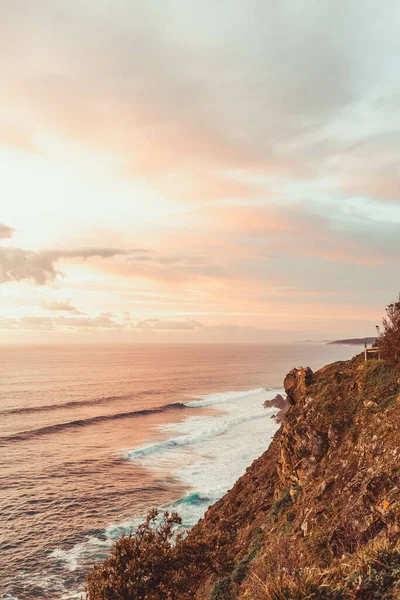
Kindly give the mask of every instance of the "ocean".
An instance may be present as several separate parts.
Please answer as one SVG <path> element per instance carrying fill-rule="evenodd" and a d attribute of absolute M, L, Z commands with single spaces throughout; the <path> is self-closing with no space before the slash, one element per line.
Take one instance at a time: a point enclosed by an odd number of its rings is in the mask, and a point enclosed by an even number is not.
<path fill-rule="evenodd" d="M 263 402 L 281 392 L 283 378 L 292 367 L 302 365 L 316 369 L 329 362 L 349 358 L 357 352 L 357 348 L 310 343 L 280 345 L 183 345 L 0 347 L 0 598 L 24 600 L 63 600 L 79 598 L 84 588 L 84 575 L 92 565 L 107 556 L 114 541 L 133 530 L 150 507 L 174 509 L 181 514 L 184 527 L 190 527 L 201 518 L 207 508 L 224 494 L 244 472 L 247 466 L 267 448 L 278 427 L 273 417 L 277 409 L 263 407 Z"/>

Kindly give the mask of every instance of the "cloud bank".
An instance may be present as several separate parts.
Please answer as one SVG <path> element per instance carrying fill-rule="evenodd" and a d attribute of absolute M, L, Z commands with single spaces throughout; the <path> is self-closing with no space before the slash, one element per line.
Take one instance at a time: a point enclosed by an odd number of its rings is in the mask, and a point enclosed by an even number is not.
<path fill-rule="evenodd" d="M 85 179 L 76 196 L 62 195 L 63 182 L 55 176 L 57 193 L 42 201 L 43 172 L 39 171 L 38 184 L 18 201 L 22 220 L 24 207 L 35 206 L 44 230 L 51 230 L 51 211 L 68 212 L 70 230 L 61 231 L 64 239 L 34 244 L 9 241 L 15 230 L 0 224 L 0 283 L 45 286 L 61 286 L 72 304 L 47 305 L 45 311 L 68 313 L 60 323 L 55 315 L 42 322 L 67 328 L 66 318 L 79 317 L 71 308 L 84 306 L 87 319 L 98 319 L 100 311 L 137 311 L 137 320 L 124 324 L 137 332 L 187 331 L 190 336 L 227 325 L 230 335 L 246 335 L 264 319 L 274 332 L 283 319 L 299 329 L 301 323 L 335 330 L 338 321 L 347 322 L 339 337 L 355 337 L 368 322 L 375 324 L 381 308 L 398 293 L 400 202 L 400 7 L 394 0 L 379 5 L 373 0 L 339 0 L 335 3 L 222 0 L 149 2 L 115 0 L 112 5 L 103 0 L 75 3 L 64 0 L 3 0 L 0 9 L 0 34 L 4 50 L 0 58 L 0 151 L 21 157 L 21 174 L 32 172 L 40 161 L 51 167 L 55 149 L 66 163 L 78 161 L 78 182 L 87 175 L 82 165 L 95 165 L 89 204 Z M 19 231 L 21 222 L 8 211 L 1 218 Z M 103 186 L 102 168 L 114 184 Z M 137 209 L 133 219 L 129 208 L 134 204 Z M 95 320 L 99 330 L 108 329 Z"/>
<path fill-rule="evenodd" d="M 362 10 L 356 0 L 316 6 L 311 0 L 295 3 L 253 0 L 245 5 L 240 0 L 196 3 L 179 0 L 162 3 L 116 0 L 111 13 L 106 2 L 94 0 L 78 5 L 64 0 L 31 2 L 6 0 L 2 3 L 1 36 L 6 50 L 0 64 L 4 80 L 3 99 L 15 112 L 22 111 L 24 134 L 34 140 L 35 123 L 40 122 L 43 128 L 56 129 L 89 145 L 119 154 L 126 173 L 138 175 L 183 197 L 203 200 L 257 194 L 257 187 L 240 177 L 244 173 L 305 179 L 322 173 L 340 178 L 344 188 L 387 200 L 398 199 L 398 148 L 400 125 L 398 102 L 400 87 L 398 81 L 400 11 L 395 0 L 386 2 L 384 10 L 371 0 L 363 1 Z M 16 143 L 21 144 L 21 134 L 15 126 Z"/>

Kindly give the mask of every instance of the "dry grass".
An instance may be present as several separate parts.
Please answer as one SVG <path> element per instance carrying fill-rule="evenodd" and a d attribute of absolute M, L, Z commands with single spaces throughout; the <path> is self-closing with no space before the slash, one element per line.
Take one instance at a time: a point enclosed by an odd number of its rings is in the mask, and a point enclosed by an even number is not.
<path fill-rule="evenodd" d="M 273 549 L 265 553 L 251 571 L 240 597 L 255 600 L 400 600 L 400 545 L 381 540 L 372 542 L 367 546 L 361 547 L 355 552 L 333 561 L 328 569 L 306 566 L 301 568 L 296 564 L 295 555 L 288 549 L 284 562 L 279 555 L 274 555 Z"/>
<path fill-rule="evenodd" d="M 400 545 L 392 543 L 386 540 L 379 540 L 371 543 L 367 546 L 360 549 L 351 556 L 345 558 L 340 566 L 348 588 L 352 597 L 361 600 L 398 600 L 400 597 Z"/>
<path fill-rule="evenodd" d="M 250 596 L 254 600 L 349 600 L 349 596 L 344 588 L 338 585 L 332 578 L 330 572 L 322 572 L 318 569 L 314 568 L 306 568 L 290 573 L 285 570 L 280 571 L 269 578 L 265 581 L 261 579 L 255 574 L 252 575 L 249 588 Z"/>
<path fill-rule="evenodd" d="M 248 578 L 245 592 L 242 596 L 254 600 L 350 600 L 343 588 L 338 585 L 331 569 L 322 569 L 315 566 L 311 567 L 303 564 L 305 559 L 301 551 L 301 544 L 294 544 L 289 547 L 281 541 L 277 539 L 273 545 L 267 549 L 254 566 Z"/>

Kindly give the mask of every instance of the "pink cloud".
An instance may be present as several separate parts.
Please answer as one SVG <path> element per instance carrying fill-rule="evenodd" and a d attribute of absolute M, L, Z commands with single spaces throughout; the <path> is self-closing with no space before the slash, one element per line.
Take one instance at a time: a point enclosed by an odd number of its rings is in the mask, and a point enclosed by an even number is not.
<path fill-rule="evenodd" d="M 392 202 L 400 202 L 400 177 L 394 172 L 382 173 L 364 172 L 358 175 L 354 174 L 346 178 L 343 182 L 342 187 L 349 194 L 357 196 L 362 196 Z"/>

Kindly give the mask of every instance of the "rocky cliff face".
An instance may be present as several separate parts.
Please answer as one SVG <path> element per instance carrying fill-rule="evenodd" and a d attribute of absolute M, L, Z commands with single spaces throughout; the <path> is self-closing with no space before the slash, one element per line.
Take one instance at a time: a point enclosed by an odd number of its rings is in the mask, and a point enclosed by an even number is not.
<path fill-rule="evenodd" d="M 366 364 L 359 355 L 352 360 L 329 365 L 314 374 L 310 369 L 294 369 L 286 376 L 284 384 L 290 406 L 272 443 L 266 452 L 252 464 L 229 492 L 207 512 L 204 518 L 190 533 L 189 539 L 207 541 L 214 571 L 206 573 L 192 594 L 199 599 L 229 600 L 244 598 L 255 600 L 277 600 L 287 598 L 365 599 L 400 598 L 400 433 L 400 373 L 398 369 L 376 360 Z"/>

